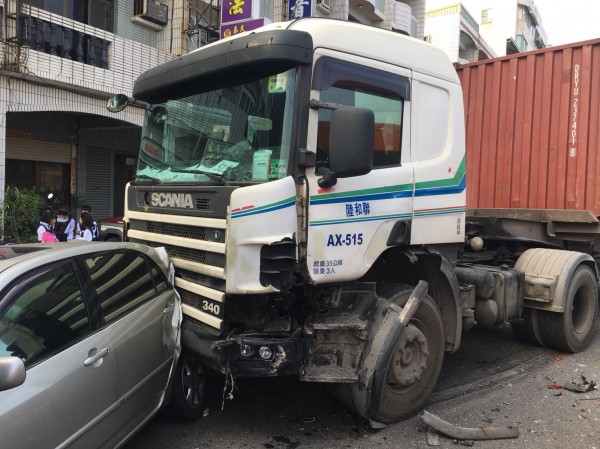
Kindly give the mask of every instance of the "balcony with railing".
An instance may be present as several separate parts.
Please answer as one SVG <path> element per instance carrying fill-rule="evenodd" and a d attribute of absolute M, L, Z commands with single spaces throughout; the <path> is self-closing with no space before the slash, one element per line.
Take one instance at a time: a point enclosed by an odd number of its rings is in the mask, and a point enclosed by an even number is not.
<path fill-rule="evenodd" d="M 417 35 L 417 29 L 418 23 L 416 19 L 412 14 L 412 10 L 410 6 L 400 1 L 397 0 L 393 2 L 392 17 L 392 27 L 393 29 L 414 37 Z"/>
<path fill-rule="evenodd" d="M 108 51 L 112 41 L 107 39 L 105 31 L 96 32 L 93 28 L 39 9 L 36 15 L 21 13 L 18 18 L 18 44 L 40 52 L 105 69 L 109 67 Z"/>
<path fill-rule="evenodd" d="M 349 5 L 357 8 L 361 10 L 361 14 L 373 21 L 380 21 L 384 20 L 385 16 L 385 0 L 349 0 Z"/>
<path fill-rule="evenodd" d="M 49 79 L 55 84 L 70 85 L 103 92 L 121 92 L 130 94 L 135 80 L 143 71 L 171 59 L 175 56 L 152 46 L 111 33 L 112 24 L 104 21 L 113 21 L 112 10 L 96 16 L 93 25 L 41 8 L 32 6 L 32 1 L 20 0 L 5 0 L 6 13 L 5 44 L 1 46 L 0 67 L 7 71 Z M 90 8 L 113 3 L 103 0 L 89 0 Z"/>
<path fill-rule="evenodd" d="M 17 1 L 15 10 L 11 17 L 14 21 L 14 32 L 11 40 L 20 46 L 41 52 L 105 69 L 110 65 L 108 57 L 112 33 L 91 26 L 45 10 L 33 7 L 22 1 Z"/>

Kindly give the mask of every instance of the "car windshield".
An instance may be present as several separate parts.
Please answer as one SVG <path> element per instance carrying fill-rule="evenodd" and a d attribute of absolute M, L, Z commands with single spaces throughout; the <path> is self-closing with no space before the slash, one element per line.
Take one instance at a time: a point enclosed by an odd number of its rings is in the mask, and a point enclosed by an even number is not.
<path fill-rule="evenodd" d="M 290 148 L 290 135 L 296 70 L 287 71 L 242 84 L 201 93 L 150 105 L 145 115 L 137 174 L 137 180 L 152 180 L 163 183 L 201 182 L 212 183 L 245 182 L 262 182 L 286 177 Z"/>

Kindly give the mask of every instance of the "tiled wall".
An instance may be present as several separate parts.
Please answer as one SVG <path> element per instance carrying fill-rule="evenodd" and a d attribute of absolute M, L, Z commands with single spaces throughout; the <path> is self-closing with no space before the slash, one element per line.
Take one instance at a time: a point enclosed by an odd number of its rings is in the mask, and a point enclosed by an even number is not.
<path fill-rule="evenodd" d="M 145 27 L 141 21 L 131 21 L 134 11 L 134 0 L 115 0 L 115 33 L 121 37 L 127 39 L 156 48 L 157 46 L 157 31 L 150 28 L 157 28 L 160 26 L 152 27 L 151 22 Z"/>

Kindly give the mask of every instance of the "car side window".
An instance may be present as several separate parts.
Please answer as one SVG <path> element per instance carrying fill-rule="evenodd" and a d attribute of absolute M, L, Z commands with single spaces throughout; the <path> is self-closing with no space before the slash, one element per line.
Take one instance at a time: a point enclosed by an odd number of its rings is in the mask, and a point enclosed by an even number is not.
<path fill-rule="evenodd" d="M 79 282 L 73 265 L 69 262 L 42 272 L 29 274 L 26 280 L 17 284 L 8 292 L 10 305 L 4 309 L 0 321 L 0 356 L 15 356 L 21 358 L 27 367 L 69 346 L 91 332 L 90 321 Z"/>
<path fill-rule="evenodd" d="M 158 293 L 157 284 L 163 291 L 168 284 L 161 271 L 151 265 L 148 259 L 138 254 L 124 252 L 107 254 L 86 258 L 85 263 L 89 270 L 91 278 L 97 294 L 98 301 L 107 324 L 116 320 L 153 298 Z"/>

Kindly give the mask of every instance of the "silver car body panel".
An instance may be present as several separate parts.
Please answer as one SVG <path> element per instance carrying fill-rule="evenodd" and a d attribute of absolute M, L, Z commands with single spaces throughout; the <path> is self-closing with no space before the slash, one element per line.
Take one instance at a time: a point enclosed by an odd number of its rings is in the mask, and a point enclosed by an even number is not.
<path fill-rule="evenodd" d="M 69 242 L 49 244 L 19 245 L 12 248 L 19 251 L 32 249 L 30 253 L 0 260 L 0 302 L 16 279 L 59 260 L 66 260 L 99 252 L 131 250 L 145 255 L 154 261 L 170 280 L 172 286 L 125 315 L 56 354 L 28 368 L 25 383 L 10 390 L 0 391 L 0 433 L 3 447 L 30 448 L 68 447 L 73 448 L 113 448 L 121 446 L 160 409 L 165 399 L 180 351 L 181 300 L 173 287 L 173 269 L 164 251 L 133 243 L 119 242 Z M 10 247 L 2 247 L 1 251 L 10 251 Z M 3 312 L 0 306 L 0 318 Z"/>

